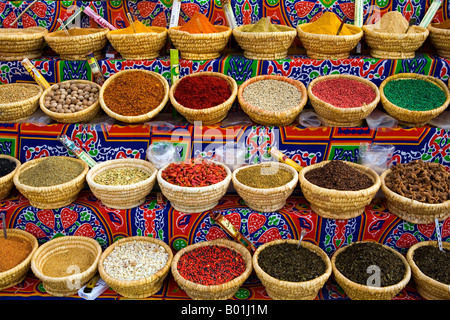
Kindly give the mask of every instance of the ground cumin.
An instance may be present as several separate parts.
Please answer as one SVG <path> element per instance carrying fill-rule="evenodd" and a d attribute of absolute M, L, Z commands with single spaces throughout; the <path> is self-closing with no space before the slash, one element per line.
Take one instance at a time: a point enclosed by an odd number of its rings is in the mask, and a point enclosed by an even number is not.
<path fill-rule="evenodd" d="M 47 276 L 59 278 L 60 277 L 64 277 L 78 273 L 74 271 L 79 271 L 79 273 L 86 271 L 92 264 L 95 259 L 94 255 L 89 251 L 83 248 L 78 248 L 74 247 L 67 250 L 50 255 L 48 259 L 45 262 L 42 267 L 42 273 Z"/>
<path fill-rule="evenodd" d="M 0 238 L 0 272 L 4 272 L 13 268 L 18 265 L 27 258 L 30 253 L 31 253 L 32 247 L 30 243 L 26 241 L 21 239 L 13 238 L 8 237 L 8 239 Z"/>

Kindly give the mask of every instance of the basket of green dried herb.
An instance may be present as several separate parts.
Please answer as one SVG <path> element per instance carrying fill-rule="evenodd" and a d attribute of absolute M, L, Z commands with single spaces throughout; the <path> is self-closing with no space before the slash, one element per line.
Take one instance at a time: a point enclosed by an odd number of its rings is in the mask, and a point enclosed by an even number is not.
<path fill-rule="evenodd" d="M 31 205 L 40 209 L 55 209 L 68 205 L 74 201 L 85 184 L 85 177 L 89 169 L 87 163 L 81 160 L 74 158 L 62 156 L 49 156 L 28 161 L 22 164 L 14 176 L 14 183 L 16 187 L 29 201 Z"/>
<path fill-rule="evenodd" d="M 406 287 L 411 277 L 411 269 L 406 259 L 402 254 L 391 248 L 382 244 L 370 241 L 358 241 L 349 244 L 338 249 L 331 258 L 331 262 L 334 278 L 351 300 L 390 300 L 396 296 L 400 291 Z"/>
<path fill-rule="evenodd" d="M 147 196 L 151 191 L 156 181 L 157 169 L 148 161 L 140 159 L 129 158 L 109 160 L 98 164 L 89 170 L 86 176 L 86 180 L 92 192 L 105 206 L 116 209 L 129 209 L 138 206 L 144 202 Z"/>
<path fill-rule="evenodd" d="M 317 296 L 318 292 L 324 285 L 332 273 L 331 261 L 327 255 L 321 248 L 314 244 L 304 241 L 298 246 L 299 240 L 292 239 L 284 240 L 281 239 L 268 242 L 259 247 L 255 252 L 253 256 L 253 266 L 257 276 L 265 287 L 268 294 L 272 299 L 279 300 L 312 300 Z"/>
<path fill-rule="evenodd" d="M 274 212 L 284 207 L 287 199 L 292 193 L 298 182 L 298 172 L 290 166 L 282 163 L 274 162 L 263 162 L 263 163 L 244 166 L 233 171 L 232 179 L 234 187 L 239 195 L 245 202 L 247 206 L 254 210 L 262 212 Z"/>
<path fill-rule="evenodd" d="M 370 168 L 356 163 L 338 160 L 327 160 L 303 168 L 299 174 L 300 187 L 305 197 L 310 204 L 312 210 L 319 215 L 326 218 L 337 219 L 348 219 L 356 217 L 362 214 L 366 206 L 369 205 L 380 187 L 381 183 L 380 178 L 376 172 Z"/>
<path fill-rule="evenodd" d="M 19 168 L 21 164 L 17 158 L 7 155 L 0 154 L 0 200 L 1 200 L 8 196 L 11 190 L 14 185 L 13 179 L 15 174 Z"/>
<path fill-rule="evenodd" d="M 39 100 L 44 90 L 39 86 L 35 84 L 17 83 L 10 83 L 0 85 L 0 121 L 7 122 L 19 122 L 25 119 L 34 113 L 39 107 Z"/>
<path fill-rule="evenodd" d="M 450 93 L 448 88 L 443 81 L 435 77 L 411 73 L 402 73 L 390 76 L 383 81 L 379 88 L 382 105 L 386 112 L 399 121 L 399 123 L 408 126 L 423 126 L 430 120 L 436 117 L 444 111 L 448 106 L 450 102 Z"/>

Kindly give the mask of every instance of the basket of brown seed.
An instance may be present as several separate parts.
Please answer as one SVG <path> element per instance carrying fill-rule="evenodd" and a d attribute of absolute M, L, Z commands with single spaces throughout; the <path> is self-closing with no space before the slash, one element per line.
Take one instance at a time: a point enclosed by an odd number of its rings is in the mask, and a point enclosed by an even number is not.
<path fill-rule="evenodd" d="M 44 90 L 39 86 L 35 84 L 17 83 L 11 83 L 9 84 L 4 84 L 0 86 L 0 121 L 5 122 L 19 122 L 24 120 L 35 112 L 39 106 L 39 100 Z"/>

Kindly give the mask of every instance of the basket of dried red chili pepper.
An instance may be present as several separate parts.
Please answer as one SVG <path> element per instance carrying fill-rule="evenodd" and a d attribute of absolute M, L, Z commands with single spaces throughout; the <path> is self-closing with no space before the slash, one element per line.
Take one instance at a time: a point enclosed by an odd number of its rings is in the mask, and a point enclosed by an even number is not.
<path fill-rule="evenodd" d="M 206 211 L 214 208 L 226 192 L 231 180 L 231 170 L 225 165 L 217 161 L 201 160 L 189 160 L 184 162 L 168 164 L 158 171 L 157 178 L 161 191 L 165 197 L 169 200 L 173 208 L 181 212 L 188 213 L 197 213 Z"/>
<path fill-rule="evenodd" d="M 237 83 L 232 77 L 216 72 L 205 72 L 192 73 L 184 77 L 171 86 L 169 94 L 170 100 L 175 109 L 190 122 L 193 123 L 197 121 L 201 121 L 203 125 L 211 125 L 219 123 L 226 117 L 236 98 L 238 89 Z"/>

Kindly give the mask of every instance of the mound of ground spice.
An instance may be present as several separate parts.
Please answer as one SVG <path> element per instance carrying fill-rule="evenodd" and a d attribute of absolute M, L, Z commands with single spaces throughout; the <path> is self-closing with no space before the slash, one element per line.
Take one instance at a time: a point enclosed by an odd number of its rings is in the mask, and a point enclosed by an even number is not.
<path fill-rule="evenodd" d="M 421 272 L 437 281 L 445 284 L 450 286 L 450 251 L 448 250 L 440 251 L 437 246 L 425 245 L 426 246 L 421 246 L 414 250 L 413 259 L 418 268 L 422 271 Z"/>
<path fill-rule="evenodd" d="M 184 31 L 192 34 L 207 33 L 217 33 L 219 32 L 214 26 L 208 19 L 206 16 L 198 12 L 195 12 L 190 20 L 179 28 L 180 31 Z"/>
<path fill-rule="evenodd" d="M 8 237 L 8 239 L 0 238 L 0 272 L 4 272 L 13 268 L 18 265 L 27 258 L 30 253 L 31 253 L 32 247 L 30 243 L 21 239 L 13 238 Z"/>
<path fill-rule="evenodd" d="M 236 179 L 240 182 L 245 185 L 253 188 L 264 189 L 274 188 L 284 186 L 292 180 L 293 176 L 290 172 L 282 168 L 258 165 L 240 169 L 236 174 Z"/>
<path fill-rule="evenodd" d="M 51 254 L 48 258 L 44 263 L 41 270 L 43 274 L 47 276 L 56 278 L 69 276 L 73 274 L 71 266 L 76 266 L 79 270 L 80 274 L 85 271 L 92 265 L 95 260 L 94 254 L 90 251 L 84 248 L 73 247 L 63 251 Z"/>
<path fill-rule="evenodd" d="M 305 178 L 313 184 L 323 188 L 330 189 L 350 191 L 354 191 L 366 189 L 370 187 L 374 184 L 373 180 L 367 175 L 363 173 L 342 161 L 338 160 L 332 160 L 323 166 L 318 168 L 313 169 L 305 173 Z"/>

